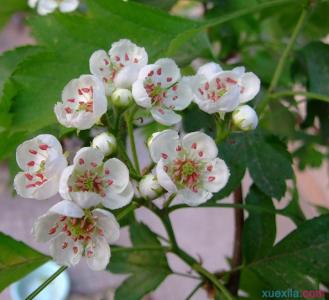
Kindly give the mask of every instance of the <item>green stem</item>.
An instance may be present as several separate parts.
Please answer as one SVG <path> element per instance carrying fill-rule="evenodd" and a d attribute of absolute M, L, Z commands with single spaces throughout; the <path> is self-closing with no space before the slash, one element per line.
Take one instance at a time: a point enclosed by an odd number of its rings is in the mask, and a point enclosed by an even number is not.
<path fill-rule="evenodd" d="M 172 193 L 174 194 L 171 194 L 165 203 L 164 202 L 163 208 L 166 209 L 168 208 L 176 196 L 176 193 Z"/>
<path fill-rule="evenodd" d="M 111 248 L 111 252 L 113 253 L 118 252 L 126 252 L 143 251 L 161 251 L 166 252 L 170 251 L 170 249 L 169 247 L 159 246 L 149 246 L 145 247 L 118 247 L 120 248 L 115 247 Z"/>
<path fill-rule="evenodd" d="M 44 289 L 54 280 L 63 272 L 69 267 L 66 266 L 62 266 L 46 280 L 35 290 L 24 300 L 29 300 L 33 299 Z"/>
<path fill-rule="evenodd" d="M 192 298 L 197 291 L 202 287 L 203 283 L 204 282 L 200 282 L 191 292 L 187 297 L 186 300 L 188 300 L 192 299 Z"/>
<path fill-rule="evenodd" d="M 172 273 L 176 275 L 192 279 L 201 280 L 201 278 L 197 276 L 195 276 L 188 274 L 174 271 Z"/>
<path fill-rule="evenodd" d="M 263 100 L 265 101 L 261 102 L 258 108 L 258 111 L 261 112 L 264 110 L 271 98 L 271 95 L 276 88 L 277 86 L 285 65 L 288 58 L 293 47 L 295 43 L 299 33 L 303 25 L 308 14 L 308 9 L 306 5 L 303 8 L 295 27 L 293 31 L 289 41 L 281 56 L 277 66 L 274 72 L 268 91 L 268 96 Z"/>
<path fill-rule="evenodd" d="M 271 97 L 269 98 L 276 99 L 289 96 L 297 96 L 295 95 L 303 96 L 309 99 L 310 100 L 319 100 L 327 102 L 329 102 L 329 96 L 324 95 L 310 92 L 296 91 L 281 91 L 283 92 L 273 93 L 269 96 Z"/>
<path fill-rule="evenodd" d="M 125 217 L 128 214 L 133 211 L 140 206 L 139 205 L 137 202 L 133 201 L 132 201 L 129 206 L 126 206 L 125 209 L 122 210 L 116 217 L 116 218 L 118 221 Z"/>
<path fill-rule="evenodd" d="M 128 133 L 130 141 L 131 149 L 134 163 L 136 171 L 139 176 L 141 176 L 139 162 L 135 141 L 134 134 L 133 122 L 133 118 L 138 108 L 136 105 L 131 111 L 127 118 L 126 119 Z"/>

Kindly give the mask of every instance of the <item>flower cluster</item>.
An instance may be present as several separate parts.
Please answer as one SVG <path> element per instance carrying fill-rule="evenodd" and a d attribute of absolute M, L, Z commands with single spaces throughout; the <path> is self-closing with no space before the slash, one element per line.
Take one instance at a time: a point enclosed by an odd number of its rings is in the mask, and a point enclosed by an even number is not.
<path fill-rule="evenodd" d="M 224 161 L 218 157 L 218 149 L 214 139 L 200 131 L 180 135 L 173 128 L 154 133 L 148 142 L 149 152 L 155 166 L 151 173 L 139 178 L 135 190 L 130 179 L 134 167 L 129 164 L 130 169 L 120 160 L 114 156 L 117 150 L 118 123 L 110 118 L 114 115 L 120 122 L 120 114 L 133 111 L 138 107 L 141 114 L 151 115 L 156 122 L 169 126 L 179 123 L 183 117 L 176 111 L 182 111 L 194 101 L 200 109 L 210 114 L 219 113 L 227 113 L 232 119 L 234 126 L 233 130 L 250 130 L 256 128 L 258 120 L 257 115 L 251 107 L 244 104 L 254 98 L 260 89 L 260 82 L 255 74 L 246 72 L 242 66 L 229 71 L 223 71 L 218 64 L 210 63 L 201 66 L 195 76 L 186 77 L 182 76 L 179 68 L 172 59 L 162 58 L 149 65 L 146 50 L 125 39 L 113 43 L 109 51 L 98 50 L 91 55 L 89 63 L 91 74 L 86 74 L 70 81 L 63 89 L 61 102 L 55 104 L 54 109 L 57 119 L 63 126 L 80 130 L 91 129 L 95 124 L 103 126 L 102 116 L 112 111 L 105 120 L 117 124 L 96 136 L 91 143 L 91 147 L 82 147 L 75 155 L 73 160 L 69 165 L 59 141 L 52 135 L 43 134 L 24 142 L 17 149 L 17 162 L 22 171 L 17 174 L 14 181 L 14 186 L 18 194 L 24 197 L 41 200 L 49 198 L 59 193 L 62 199 L 37 220 L 33 228 L 33 234 L 39 242 L 51 242 L 50 251 L 55 260 L 60 264 L 68 266 L 76 265 L 83 256 L 92 270 L 100 270 L 106 267 L 110 258 L 110 248 L 108 244 L 116 241 L 119 236 L 119 225 L 111 211 L 124 207 L 130 203 L 135 195 L 149 201 L 166 194 L 190 206 L 195 206 L 205 202 L 226 185 L 230 175 L 229 169 Z M 62 7 L 75 1 L 64 0 L 57 3 Z M 43 1 L 39 0 L 38 8 L 42 6 Z M 29 1 L 35 6 L 38 1 Z M 120 142 L 120 151 L 124 151 Z M 126 123 L 133 120 L 126 118 Z"/>
<path fill-rule="evenodd" d="M 67 13 L 76 10 L 79 5 L 79 0 L 28 0 L 28 5 L 32 8 L 36 8 L 39 15 L 46 15 L 53 12 L 58 8 L 62 13 Z"/>

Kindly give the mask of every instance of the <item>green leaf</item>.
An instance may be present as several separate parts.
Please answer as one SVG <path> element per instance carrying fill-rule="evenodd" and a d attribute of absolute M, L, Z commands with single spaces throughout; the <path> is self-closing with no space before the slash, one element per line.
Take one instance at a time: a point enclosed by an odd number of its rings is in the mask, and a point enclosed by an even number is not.
<path fill-rule="evenodd" d="M 161 9 L 168 10 L 178 1 L 176 0 L 160 0 L 162 1 L 154 0 L 133 0 L 133 1 L 141 3 L 152 6 L 156 7 Z"/>
<path fill-rule="evenodd" d="M 34 250 L 28 246 L 21 242 L 17 241 L 10 237 L 0 232 L 0 292 L 10 284 L 20 279 L 31 272 L 38 267 L 50 259 L 46 256 Z"/>
<path fill-rule="evenodd" d="M 249 215 L 245 222 L 243 230 L 243 252 L 247 263 L 256 260 L 265 256 L 271 249 L 274 243 L 276 235 L 276 229 L 275 214 L 262 213 L 250 211 Z M 263 193 L 254 185 L 250 189 L 248 195 L 245 200 L 247 205 L 256 205 L 262 208 L 272 210 L 276 210 L 272 202 L 272 199 Z"/>
<path fill-rule="evenodd" d="M 281 241 L 271 250 L 267 256 L 248 265 L 247 268 L 259 276 L 263 281 L 267 283 L 268 288 L 274 288 L 284 289 L 288 288 L 297 289 L 314 289 L 316 286 L 312 278 L 321 282 L 326 282 L 328 278 L 329 256 L 328 258 L 329 244 L 329 234 L 328 230 L 329 222 L 329 215 L 324 215 L 305 222 Z"/>
<path fill-rule="evenodd" d="M 9 1 L 3 1 L 1 2 L 0 19 L 0 29 L 5 25 L 11 16 L 12 15 L 17 12 L 23 11 L 27 9 L 27 1 L 25 0 L 11 0 Z"/>
<path fill-rule="evenodd" d="M 114 273 L 118 273 L 131 274 L 131 276 L 123 282 L 121 286 L 117 290 L 115 296 L 115 300 L 137 300 L 142 298 L 143 296 L 157 288 L 161 283 L 171 272 L 167 262 L 166 256 L 164 251 L 161 247 L 161 244 L 153 232 L 145 225 L 141 223 L 133 223 L 130 227 L 130 234 L 133 248 L 115 247 L 112 248 L 112 257 L 109 266 L 109 270 Z"/>

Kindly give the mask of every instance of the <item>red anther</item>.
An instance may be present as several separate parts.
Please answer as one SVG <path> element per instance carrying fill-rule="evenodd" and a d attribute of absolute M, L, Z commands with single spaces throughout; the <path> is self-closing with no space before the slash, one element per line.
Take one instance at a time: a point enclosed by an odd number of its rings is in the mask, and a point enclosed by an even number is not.
<path fill-rule="evenodd" d="M 76 225 L 78 221 L 76 218 L 71 218 L 71 220 L 70 221 L 72 225 Z"/>
<path fill-rule="evenodd" d="M 94 252 L 90 250 L 87 251 L 87 256 L 89 257 L 93 256 Z"/>
<path fill-rule="evenodd" d="M 34 161 L 30 161 L 26 164 L 30 167 L 32 167 L 36 164 L 35 163 Z"/>
<path fill-rule="evenodd" d="M 100 228 L 98 230 L 98 234 L 102 236 L 104 236 L 104 230 Z"/>
<path fill-rule="evenodd" d="M 140 61 L 136 58 L 134 58 L 133 62 L 136 63 L 138 63 Z"/>
<path fill-rule="evenodd" d="M 207 90 L 209 89 L 209 82 L 206 82 L 204 86 L 204 89 Z"/>
<path fill-rule="evenodd" d="M 194 142 L 191 146 L 192 149 L 196 149 L 197 148 L 197 144 L 195 143 Z"/>
<path fill-rule="evenodd" d="M 237 81 L 229 77 L 225 79 L 227 80 L 226 81 L 229 83 L 236 84 L 237 82 Z"/>
<path fill-rule="evenodd" d="M 82 91 L 85 93 L 89 93 L 90 91 L 90 89 L 88 88 L 82 88 Z"/>
<path fill-rule="evenodd" d="M 38 154 L 37 153 L 37 151 L 32 149 L 30 149 L 29 152 L 30 153 L 34 155 Z"/>
<path fill-rule="evenodd" d="M 165 172 L 168 172 L 169 169 L 168 166 L 164 166 L 163 168 Z"/>
<path fill-rule="evenodd" d="M 65 216 L 61 216 L 60 219 L 61 222 L 65 221 L 67 217 Z M 66 224 L 65 223 L 65 225 L 66 225 Z"/>
<path fill-rule="evenodd" d="M 106 65 L 110 64 L 108 63 L 110 62 L 106 59 L 104 59 L 105 66 Z"/>
<path fill-rule="evenodd" d="M 215 180 L 215 177 L 213 176 L 209 176 L 208 178 L 208 182 L 211 182 Z"/>
<path fill-rule="evenodd" d="M 178 152 L 182 150 L 182 147 L 178 145 L 176 148 L 177 153 Z"/>
<path fill-rule="evenodd" d="M 35 187 L 37 186 L 33 183 L 34 184 L 30 184 L 26 185 L 26 188 L 30 188 Z"/>
<path fill-rule="evenodd" d="M 97 167 L 97 164 L 95 162 L 91 162 L 91 166 L 95 168 Z"/>
<path fill-rule="evenodd" d="M 42 181 L 44 179 L 44 175 L 40 173 L 37 173 L 35 176 L 39 177 Z"/>
<path fill-rule="evenodd" d="M 67 224 L 64 224 L 63 228 L 62 229 L 63 232 L 66 232 L 67 230 L 67 226 L 68 228 Z"/>
<path fill-rule="evenodd" d="M 202 89 L 200 87 L 198 90 L 201 95 L 204 95 L 204 93 Z"/>
<path fill-rule="evenodd" d="M 67 232 L 67 236 L 71 236 L 72 235 L 71 231 L 67 230 L 66 234 Z"/>
<path fill-rule="evenodd" d="M 174 85 L 172 88 L 173 91 L 176 91 L 177 89 L 177 85 Z"/>
<path fill-rule="evenodd" d="M 177 96 L 175 96 L 171 99 L 175 100 L 179 97 Z"/>
<path fill-rule="evenodd" d="M 129 57 L 127 53 L 125 53 L 125 61 L 129 61 Z"/>
<path fill-rule="evenodd" d="M 78 252 L 78 247 L 76 246 L 74 246 L 73 249 L 74 254 L 77 254 Z"/>
<path fill-rule="evenodd" d="M 204 153 L 202 152 L 204 151 L 199 151 L 198 155 L 201 157 L 202 157 Z"/>
<path fill-rule="evenodd" d="M 120 61 L 120 57 L 119 56 L 115 56 L 115 60 L 118 61 Z"/>
<path fill-rule="evenodd" d="M 105 175 L 109 175 L 110 174 L 110 170 L 109 169 L 105 169 L 105 173 L 104 171 Z"/>
<path fill-rule="evenodd" d="M 108 79 L 105 77 L 104 77 L 101 79 L 105 82 L 108 82 Z"/>
<path fill-rule="evenodd" d="M 164 110 L 161 108 L 159 108 L 158 111 L 163 115 L 164 114 Z"/>
<path fill-rule="evenodd" d="M 68 247 L 68 243 L 66 242 L 64 242 L 62 246 L 62 249 L 66 249 Z"/>
<path fill-rule="evenodd" d="M 50 228 L 50 230 L 48 232 L 49 235 L 51 235 L 55 233 L 56 233 L 57 227 L 54 227 Z"/>
<path fill-rule="evenodd" d="M 34 178 L 33 177 L 31 174 L 27 173 L 24 174 L 26 178 L 30 181 Z"/>
<path fill-rule="evenodd" d="M 171 82 L 172 81 L 172 77 L 168 77 L 166 78 L 167 82 Z"/>
<path fill-rule="evenodd" d="M 195 186 L 193 186 L 192 189 L 193 192 L 197 193 L 198 192 L 198 188 Z"/>
<path fill-rule="evenodd" d="M 154 75 L 154 71 L 153 70 L 149 72 L 148 75 L 149 77 Z"/>
<path fill-rule="evenodd" d="M 73 98 L 71 98 L 66 101 L 73 103 L 75 102 L 75 99 Z"/>
<path fill-rule="evenodd" d="M 66 113 L 70 114 L 74 111 L 69 107 L 65 107 L 64 109 L 66 112 Z"/>
<path fill-rule="evenodd" d="M 113 183 L 113 180 L 110 180 L 110 178 L 107 182 L 110 187 Z"/>
<path fill-rule="evenodd" d="M 78 89 L 78 93 L 79 95 L 83 95 L 83 93 L 81 89 Z"/>
<path fill-rule="evenodd" d="M 169 156 L 165 153 L 161 153 L 161 157 L 164 159 L 167 159 L 168 157 Z"/>
<path fill-rule="evenodd" d="M 157 70 L 157 74 L 160 75 L 161 75 L 162 71 L 162 69 L 160 68 L 158 69 Z"/>
<path fill-rule="evenodd" d="M 86 228 L 86 232 L 90 232 L 94 230 L 94 225 L 93 224 L 89 224 Z"/>
<path fill-rule="evenodd" d="M 80 158 L 79 161 L 80 166 L 81 165 L 85 163 L 84 159 Z"/>
<path fill-rule="evenodd" d="M 212 165 L 208 165 L 207 167 L 207 171 L 210 172 L 213 170 L 213 166 Z"/>
<path fill-rule="evenodd" d="M 79 235 L 79 239 L 78 237 L 79 240 L 84 240 L 84 236 L 83 235 Z"/>

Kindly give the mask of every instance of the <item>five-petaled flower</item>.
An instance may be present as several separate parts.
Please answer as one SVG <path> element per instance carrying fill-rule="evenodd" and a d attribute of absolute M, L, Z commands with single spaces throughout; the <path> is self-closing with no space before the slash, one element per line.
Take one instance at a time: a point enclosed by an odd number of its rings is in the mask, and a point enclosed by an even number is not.
<path fill-rule="evenodd" d="M 107 110 L 107 100 L 105 94 L 104 87 L 101 81 L 97 77 L 90 75 L 83 75 L 76 79 L 71 80 L 65 87 L 62 94 L 62 102 L 58 102 L 55 106 L 54 110 L 58 120 L 62 125 L 69 128 L 72 127 L 82 130 L 91 128 L 101 117 Z"/>
<path fill-rule="evenodd" d="M 51 242 L 50 251 L 54 259 L 58 264 L 68 266 L 76 265 L 80 260 L 82 256 L 86 257 L 87 264 L 93 270 L 103 270 L 109 262 L 111 254 L 109 244 L 119 239 L 120 230 L 119 225 L 113 215 L 109 212 L 105 210 L 97 208 L 92 210 L 80 208 L 78 205 L 71 201 L 63 200 L 51 207 L 47 213 L 38 218 L 33 227 L 32 233 L 38 242 Z"/>
<path fill-rule="evenodd" d="M 59 192 L 64 200 L 72 200 L 78 204 L 81 208 L 89 208 L 101 204 L 110 209 L 117 209 L 126 205 L 132 200 L 134 193 L 132 185 L 129 180 L 129 172 L 125 164 L 118 159 L 114 158 L 109 159 L 103 163 L 104 155 L 100 150 L 90 147 L 84 147 L 78 151 L 74 158 L 73 165 L 69 166 L 63 171 L 60 182 Z"/>
<path fill-rule="evenodd" d="M 260 80 L 253 72 L 245 72 L 245 67 L 237 67 L 230 71 L 223 71 L 221 67 L 217 64 L 212 62 L 206 64 L 199 68 L 197 74 L 194 76 L 190 77 L 189 82 L 194 94 L 194 100 L 201 110 L 211 114 L 218 112 L 231 112 L 240 104 L 250 101 L 256 96 L 260 89 Z"/>
<path fill-rule="evenodd" d="M 158 60 L 153 64 L 145 66 L 140 72 L 137 80 L 132 87 L 132 94 L 137 104 L 147 109 L 149 109 L 154 119 L 158 122 L 165 125 L 172 125 L 181 121 L 181 116 L 173 111 L 176 110 L 183 110 L 192 102 L 193 94 L 188 84 L 183 80 L 182 80 L 180 71 L 173 59 L 163 58 Z"/>
<path fill-rule="evenodd" d="M 93 53 L 89 61 L 91 73 L 99 78 L 103 82 L 105 89 L 107 95 L 111 95 L 116 88 L 131 88 L 132 84 L 137 78 L 139 71 L 148 63 L 148 56 L 144 48 L 140 47 L 125 38 L 113 43 L 108 55 L 105 50 L 98 50 Z"/>
<path fill-rule="evenodd" d="M 193 132 L 186 135 L 181 139 L 176 131 L 172 130 L 166 130 L 154 134 L 149 142 L 149 149 L 152 160 L 157 163 L 156 169 L 156 173 L 159 184 L 166 190 L 171 193 L 177 193 L 177 196 L 185 203 L 192 206 L 198 205 L 208 200 L 212 197 L 212 193 L 216 193 L 226 185 L 230 174 L 225 162 L 217 157 L 218 151 L 216 144 L 211 137 L 201 132 Z"/>
<path fill-rule="evenodd" d="M 42 134 L 19 145 L 16 151 L 16 158 L 18 166 L 24 171 L 16 174 L 14 181 L 14 188 L 19 195 L 26 198 L 33 198 L 39 200 L 47 199 L 53 196 L 58 192 L 59 186 L 60 175 L 67 165 L 67 162 L 60 143 L 54 136 L 46 134 Z"/>
<path fill-rule="evenodd" d="M 33 8 L 37 7 L 37 10 L 38 14 L 42 15 L 46 15 L 53 12 L 58 8 L 62 13 L 67 13 L 76 10 L 79 5 L 79 0 L 28 0 L 28 5 Z"/>

